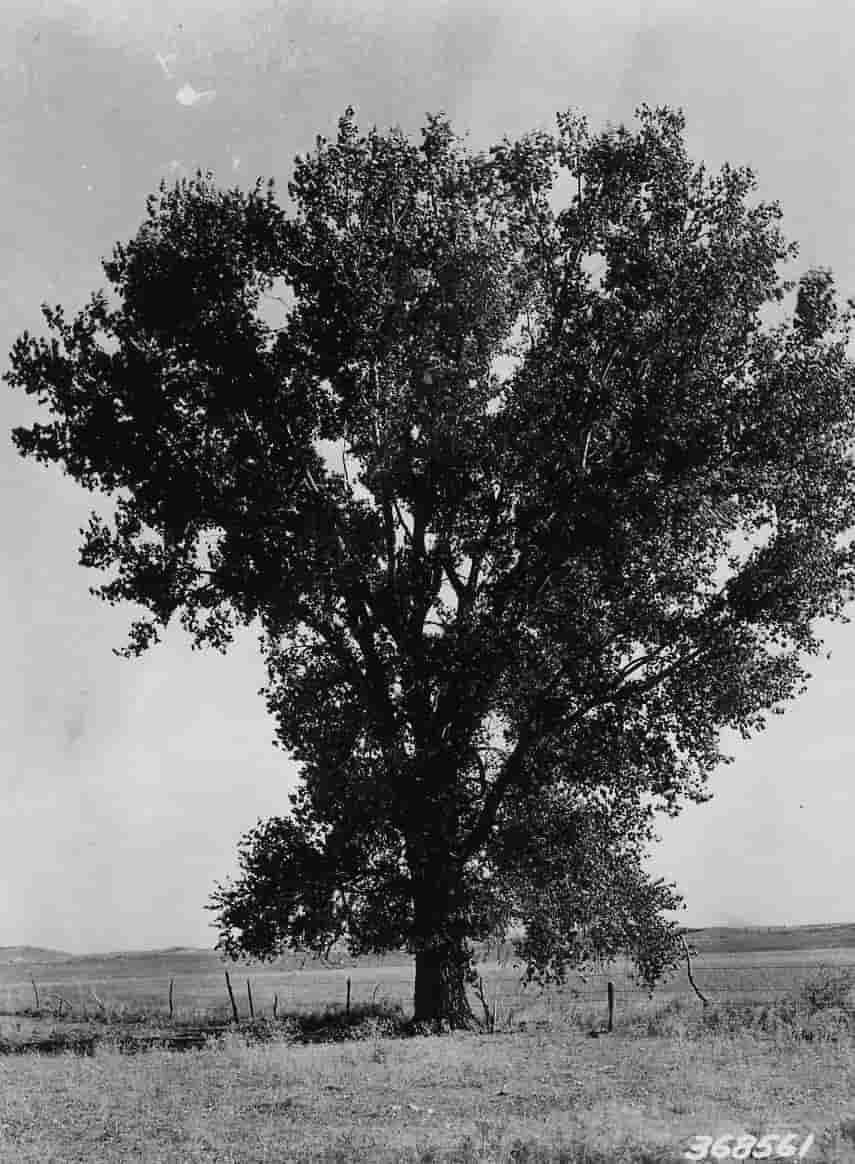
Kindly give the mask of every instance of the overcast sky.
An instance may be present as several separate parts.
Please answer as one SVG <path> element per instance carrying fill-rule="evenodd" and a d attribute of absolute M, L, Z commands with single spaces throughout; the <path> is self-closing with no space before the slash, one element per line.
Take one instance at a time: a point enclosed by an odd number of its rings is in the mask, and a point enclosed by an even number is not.
<path fill-rule="evenodd" d="M 426 112 L 444 110 L 477 147 L 553 122 L 555 112 L 575 105 L 596 125 L 630 119 L 638 103 L 682 105 L 691 152 L 711 165 L 750 163 L 759 172 L 762 196 L 781 200 L 788 234 L 801 243 L 800 267 L 831 266 L 845 295 L 855 294 L 855 99 L 851 83 L 855 22 L 846 3 L 678 3 L 482 0 L 470 3 L 328 2 L 117 2 L 12 4 L 5 0 L 0 66 L 0 359 L 23 328 L 39 329 L 41 300 L 76 308 L 103 280 L 98 260 L 133 234 L 160 179 L 210 168 L 224 185 L 275 177 L 284 191 L 295 153 L 311 148 L 316 133 L 331 134 L 345 105 L 354 104 L 361 122 L 418 131 Z M 76 548 L 91 500 L 56 471 L 19 459 L 5 433 L 34 414 L 5 384 L 0 391 L 0 485 L 3 508 L 0 693 L 0 946 L 25 943 L 87 951 L 214 942 L 204 905 L 215 881 L 233 873 L 236 841 L 258 818 L 284 810 L 295 769 L 272 745 L 273 729 L 258 693 L 264 676 L 251 635 L 225 657 L 191 652 L 178 631 L 140 661 L 118 660 L 131 612 L 107 608 L 87 592 L 99 579 L 76 564 Z M 688 924 L 768 924 L 855 921 L 852 770 L 855 747 L 855 625 L 830 630 L 831 660 L 817 663 L 811 691 L 755 741 L 732 749 L 737 761 L 714 776 L 712 802 L 665 823 L 652 867 L 685 891 Z"/>

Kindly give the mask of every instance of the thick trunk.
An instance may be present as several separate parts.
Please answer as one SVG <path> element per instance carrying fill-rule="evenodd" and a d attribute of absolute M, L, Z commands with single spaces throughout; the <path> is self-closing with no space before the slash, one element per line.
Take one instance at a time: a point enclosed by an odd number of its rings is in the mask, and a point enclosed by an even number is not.
<path fill-rule="evenodd" d="M 414 1018 L 417 1023 L 428 1023 L 435 1028 L 468 1029 L 476 1025 L 466 994 L 466 987 L 471 974 L 471 951 L 468 940 L 468 914 L 461 863 L 450 850 L 459 832 L 454 796 L 450 793 L 433 798 L 426 794 L 408 842 L 408 862 L 413 875 L 413 926 L 411 948 L 415 957 Z M 440 756 L 432 756 L 426 770 L 426 787 L 433 790 L 453 788 L 455 768 L 453 757 L 443 764 Z"/>
<path fill-rule="evenodd" d="M 477 1026 L 468 1001 L 466 989 L 470 965 L 469 950 L 465 943 L 444 941 L 416 951 L 415 962 L 414 1021 L 429 1023 L 434 1026 L 447 1026 L 453 1029 L 470 1029 Z"/>

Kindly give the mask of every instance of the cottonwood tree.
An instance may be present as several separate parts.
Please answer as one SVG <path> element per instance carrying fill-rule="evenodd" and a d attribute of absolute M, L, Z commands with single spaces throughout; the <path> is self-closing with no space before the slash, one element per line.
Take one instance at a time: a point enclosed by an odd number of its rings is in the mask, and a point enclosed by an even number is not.
<path fill-rule="evenodd" d="M 551 974 L 592 953 L 628 950 L 651 981 L 673 955 L 672 890 L 643 872 L 652 811 L 703 798 L 727 728 L 749 735 L 804 687 L 806 661 L 820 649 L 816 620 L 842 617 L 852 578 L 854 369 L 845 355 L 849 321 L 826 271 L 809 272 L 795 289 L 781 279 L 796 250 L 782 238 L 778 204 L 758 201 L 752 172 L 728 166 L 711 175 L 687 156 L 680 113 L 641 108 L 633 126 L 595 133 L 576 115 L 559 116 L 556 129 L 473 153 L 442 118 L 429 119 L 417 144 L 398 131 L 360 133 L 352 111 L 295 166 L 287 211 L 269 187 L 224 191 L 203 174 L 153 195 L 142 227 L 104 266 L 109 285 L 70 321 L 60 308 L 45 309 L 50 338 L 20 337 L 6 378 L 45 406 L 47 417 L 13 434 L 22 455 L 59 463 L 75 480 L 114 499 L 110 518 L 94 515 L 82 538 L 81 563 L 108 572 L 100 596 L 143 606 L 126 652 L 141 653 L 176 616 L 196 643 L 224 650 L 241 623 L 258 628 L 269 678 L 265 695 L 282 745 L 301 767 L 288 812 L 249 831 L 240 848 L 241 876 L 213 894 L 224 950 L 265 957 L 290 944 L 322 950 L 341 938 L 359 953 L 404 945 L 415 954 L 415 1017 L 465 1026 L 473 941 L 515 925 L 531 974 Z"/>

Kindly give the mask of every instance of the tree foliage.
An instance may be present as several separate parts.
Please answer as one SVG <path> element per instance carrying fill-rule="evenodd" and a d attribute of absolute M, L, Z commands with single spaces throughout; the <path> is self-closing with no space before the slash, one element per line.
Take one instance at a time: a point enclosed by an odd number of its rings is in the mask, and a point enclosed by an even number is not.
<path fill-rule="evenodd" d="M 643 872 L 653 810 L 703 798 L 727 728 L 750 735 L 804 687 L 806 659 L 820 650 L 816 620 L 842 617 L 851 588 L 853 372 L 846 354 L 849 321 L 826 270 L 805 274 L 788 318 L 781 269 L 797 252 L 781 235 L 779 206 L 758 201 L 752 171 L 728 166 L 713 175 L 687 157 L 680 113 L 641 108 L 635 126 L 595 133 L 576 114 L 559 115 L 557 129 L 474 153 L 436 116 L 414 144 L 399 131 L 362 133 L 348 110 L 335 136 L 296 161 L 287 214 L 268 188 L 223 191 L 202 174 L 150 198 L 145 224 L 104 266 L 112 294 L 97 293 L 71 323 L 59 308 L 44 310 L 52 338 L 20 338 L 7 379 L 46 405 L 50 419 L 15 431 L 18 449 L 115 498 L 113 520 L 91 517 L 80 561 L 110 574 L 98 591 L 107 601 L 141 604 L 127 651 L 138 654 L 177 616 L 198 644 L 224 649 L 240 624 L 259 627 L 269 681 L 265 692 L 281 744 L 301 766 L 289 814 L 260 824 L 243 839 L 240 878 L 214 895 L 225 950 L 267 956 L 289 943 L 322 949 L 343 938 L 358 952 L 406 945 L 417 954 L 416 1013 L 463 1022 L 470 941 L 513 925 L 526 927 L 520 950 L 533 974 L 560 974 L 568 962 L 628 948 L 651 981 L 674 954 L 673 891 Z M 285 291 L 279 327 L 269 322 L 271 297 Z"/>

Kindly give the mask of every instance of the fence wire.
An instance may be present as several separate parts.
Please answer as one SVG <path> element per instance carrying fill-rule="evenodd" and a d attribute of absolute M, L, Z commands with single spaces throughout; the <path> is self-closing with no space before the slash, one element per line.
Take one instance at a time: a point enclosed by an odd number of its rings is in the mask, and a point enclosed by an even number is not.
<path fill-rule="evenodd" d="M 595 969 L 583 976 L 570 973 L 564 985 L 523 984 L 519 967 L 510 961 L 482 963 L 480 991 L 476 982 L 471 997 L 477 1013 L 483 1004 L 518 1013 L 607 1012 L 610 982 L 616 1016 L 630 1009 L 638 1014 L 678 1000 L 746 1010 L 782 1002 L 810 1009 L 816 1003 L 855 1015 L 855 950 L 829 952 L 828 961 L 753 963 L 748 959 L 733 965 L 704 965 L 702 959 L 692 960 L 694 991 L 684 966 L 651 989 L 633 979 L 625 964 Z M 174 983 L 168 963 L 161 964 L 154 975 L 61 981 L 47 966 L 41 968 L 45 978 L 31 977 L 31 968 L 16 974 L 16 982 L 7 984 L 5 1006 L 0 992 L 0 1014 L 59 1010 L 59 1017 L 143 1010 L 172 1016 L 174 984 L 176 1012 L 228 1013 L 229 1001 L 223 987 L 223 973 L 181 974 L 176 964 Z M 233 973 L 240 1014 L 253 1008 L 249 996 L 254 996 L 257 1015 L 277 1015 L 310 1011 L 391 1005 L 407 1010 L 412 1000 L 412 966 L 403 966 L 373 967 L 362 965 L 329 967 L 317 977 L 311 969 L 264 973 L 249 967 Z"/>
<path fill-rule="evenodd" d="M 485 1000 L 503 1007 L 525 1007 L 539 1003 L 549 1008 L 576 1006 L 598 1009 L 607 1007 L 610 982 L 616 1014 L 624 1006 L 640 1003 L 661 1004 L 679 999 L 734 1009 L 747 1009 L 783 1003 L 811 1005 L 811 999 L 855 1017 L 855 950 L 852 961 L 765 963 L 747 963 L 736 966 L 693 966 L 694 990 L 684 969 L 652 988 L 627 979 L 625 972 L 619 970 L 610 975 L 606 970 L 587 975 L 587 982 L 578 985 L 569 979 L 565 983 L 539 987 L 533 984 L 509 990 L 506 982 L 495 982 L 495 971 L 483 979 L 482 986 Z M 755 981 L 770 974 L 773 981 Z"/>

